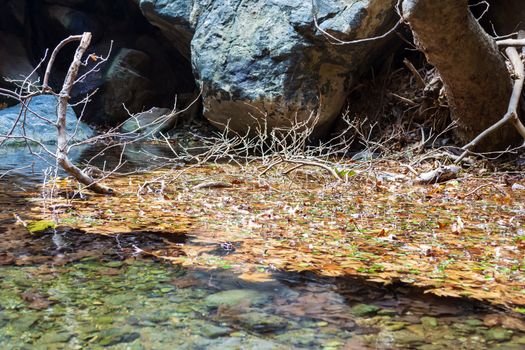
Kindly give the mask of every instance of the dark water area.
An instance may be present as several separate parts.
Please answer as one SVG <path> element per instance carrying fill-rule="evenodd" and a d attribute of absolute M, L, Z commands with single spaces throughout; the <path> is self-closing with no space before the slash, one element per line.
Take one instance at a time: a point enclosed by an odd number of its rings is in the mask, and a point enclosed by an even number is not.
<path fill-rule="evenodd" d="M 471 301 L 433 297 L 408 286 L 385 286 L 349 278 L 327 278 L 309 274 L 269 271 L 264 267 L 252 273 L 269 272 L 270 279 L 260 281 L 243 277 L 228 269 L 208 270 L 177 266 L 159 260 L 146 253 L 163 249 L 168 238 L 174 243 L 183 244 L 194 238 L 189 234 L 166 235 L 144 231 L 111 236 L 89 234 L 66 227 L 60 227 L 31 235 L 17 220 L 14 214 L 25 219 L 30 219 L 23 193 L 40 183 L 44 165 L 35 164 L 31 171 L 19 170 L 0 178 L 0 349 L 335 349 L 524 349 L 525 337 L 520 320 L 482 304 Z M 12 153 L 2 160 L 2 170 L 22 165 L 28 160 L 21 154 Z M 164 155 L 154 148 L 147 152 L 142 148 L 137 153 L 148 155 Z M 141 163 L 136 158 L 125 156 L 131 168 Z M 99 151 L 92 150 L 78 156 L 88 158 Z M 118 151 L 113 161 L 122 159 Z"/>

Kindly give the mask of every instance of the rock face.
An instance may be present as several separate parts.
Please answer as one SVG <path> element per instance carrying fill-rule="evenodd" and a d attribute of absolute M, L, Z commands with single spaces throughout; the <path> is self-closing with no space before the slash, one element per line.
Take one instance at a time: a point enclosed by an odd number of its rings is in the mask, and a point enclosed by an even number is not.
<path fill-rule="evenodd" d="M 316 0 L 312 2 L 299 0 L 237 0 L 223 1 L 201 0 L 141 0 L 140 6 L 147 19 L 159 28 L 168 38 L 177 37 L 176 44 L 181 52 L 187 52 L 191 36 L 191 58 L 195 76 L 203 91 L 204 114 L 211 122 L 220 127 L 229 122 L 230 127 L 237 131 L 244 131 L 249 127 L 266 120 L 269 126 L 284 126 L 297 121 L 309 120 L 312 114 L 319 116 L 317 122 L 320 129 L 329 125 L 339 113 L 356 76 L 366 70 L 371 63 L 374 51 L 382 42 L 345 46 L 333 46 L 315 25 L 314 14 L 321 29 L 343 40 L 368 37 L 380 34 L 389 29 L 396 19 L 393 9 L 396 1 L 372 0 L 365 1 L 349 0 Z"/>
<path fill-rule="evenodd" d="M 141 111 L 145 105 L 150 105 L 154 103 L 156 98 L 155 87 L 153 83 L 148 76 L 149 67 L 152 63 L 151 58 L 145 53 L 141 51 L 125 48 L 120 50 L 113 59 L 105 73 L 101 78 L 94 81 L 95 85 L 87 85 L 93 89 L 96 87 L 100 89 L 95 95 L 92 100 L 86 107 L 89 114 L 93 115 L 98 113 L 99 117 L 103 116 L 107 118 L 110 117 L 113 123 L 119 123 L 130 117 L 123 106 L 129 110 L 134 112 Z"/>
<path fill-rule="evenodd" d="M 72 101 L 76 113 L 83 116 L 83 120 L 91 124 L 106 126 L 115 126 L 126 120 L 129 116 L 125 108 L 131 113 L 139 113 L 154 107 L 172 108 L 176 97 L 185 94 L 195 94 L 195 82 L 189 60 L 183 57 L 175 46 L 155 27 L 148 22 L 140 10 L 136 1 L 128 0 L 99 1 L 85 0 L 45 0 L 37 1 L 15 0 L 0 0 L 0 44 L 6 49 L 0 51 L 0 75 L 16 78 L 31 71 L 44 56 L 46 49 L 52 50 L 59 42 L 70 35 L 77 35 L 87 31 L 93 33 L 93 40 L 87 52 L 107 57 L 111 45 L 112 49 L 107 61 L 96 70 L 77 82 L 72 92 Z M 53 67 L 50 84 L 55 91 L 59 91 L 76 46 L 70 43 L 61 51 Z M 94 66 L 95 62 L 89 61 L 89 66 L 81 71 L 81 75 Z M 89 96 L 90 102 L 86 105 L 76 103 Z M 36 80 L 43 75 L 43 67 L 32 78 Z M 12 88 L 13 86 L 0 82 L 0 86 Z"/>
<path fill-rule="evenodd" d="M 194 30 L 197 16 L 194 11 L 194 1 L 190 0 L 175 1 L 171 0 L 135 0 L 140 6 L 142 12 L 148 21 L 160 29 L 163 34 L 175 45 L 184 57 L 190 60 L 191 55 L 190 48 L 190 43 L 194 34 Z"/>
<path fill-rule="evenodd" d="M 94 37 L 89 52 L 106 55 L 110 40 L 115 40 L 111 57 L 101 69 L 79 82 L 73 91 L 72 98 L 74 103 L 98 89 L 87 106 L 79 105 L 74 108 L 78 115 L 83 110 L 83 120 L 96 125 L 117 125 L 129 117 L 123 105 L 132 113 L 140 113 L 153 107 L 172 108 L 176 95 L 194 93 L 199 86 L 202 90 L 203 114 L 219 128 L 228 123 L 232 129 L 242 132 L 266 122 L 269 127 L 282 126 L 315 118 L 319 130 L 326 129 L 338 115 L 356 78 L 371 65 L 378 47 L 385 44 L 384 39 L 361 45 L 334 46 L 322 31 L 344 40 L 374 36 L 390 29 L 397 19 L 393 8 L 396 0 L 227 0 L 124 0 L 104 1 L 82 0 L 48 0 L 42 1 L 0 0 L 0 32 L 16 33 L 22 44 L 20 54 L 0 53 L 0 60 L 15 59 L 25 71 L 39 62 L 47 48 L 52 48 L 65 37 L 85 31 L 93 31 Z M 75 46 L 70 44 L 58 57 L 51 81 L 52 88 L 60 88 Z M 314 17 L 322 29 L 316 28 Z"/>

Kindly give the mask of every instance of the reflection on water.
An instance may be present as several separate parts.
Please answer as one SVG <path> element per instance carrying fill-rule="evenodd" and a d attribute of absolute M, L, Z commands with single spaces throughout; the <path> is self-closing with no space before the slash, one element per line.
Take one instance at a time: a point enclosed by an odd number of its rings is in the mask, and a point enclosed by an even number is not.
<path fill-rule="evenodd" d="M 69 156 L 74 162 L 83 166 L 87 164 L 94 166 L 104 171 L 113 171 L 116 167 L 118 172 L 125 173 L 148 170 L 159 166 L 172 165 L 173 152 L 165 142 L 142 142 L 124 146 L 120 145 L 106 145 L 100 144 L 77 147 L 71 150 Z M 54 159 L 41 149 L 37 147 L 28 148 L 22 144 L 18 146 L 0 146 L 0 182 L 2 179 L 26 185 L 40 183 L 46 178 L 45 172 L 56 168 Z M 67 175 L 62 169 L 58 168 L 58 177 Z M 49 151 L 54 151 L 53 146 L 49 146 Z"/>

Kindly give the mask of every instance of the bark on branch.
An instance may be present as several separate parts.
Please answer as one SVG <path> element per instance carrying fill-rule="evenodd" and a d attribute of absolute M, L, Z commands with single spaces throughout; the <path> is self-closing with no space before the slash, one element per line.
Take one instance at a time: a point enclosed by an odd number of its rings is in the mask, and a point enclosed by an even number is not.
<path fill-rule="evenodd" d="M 458 125 L 457 134 L 463 142 L 467 143 L 495 123 L 505 114 L 512 91 L 512 86 L 504 59 L 500 53 L 495 42 L 481 27 L 468 9 L 468 0 L 403 0 L 403 18 L 410 25 L 418 45 L 430 63 L 436 67 L 443 81 L 453 116 Z M 501 150 L 518 142 L 520 136 L 512 126 L 504 125 L 476 144 L 475 151 L 488 151 Z"/>
<path fill-rule="evenodd" d="M 73 41 L 80 40 L 80 44 L 76 50 L 73 60 L 69 68 L 63 84 L 62 89 L 59 94 L 59 101 L 57 111 L 57 121 L 56 125 L 57 131 L 57 148 L 56 155 L 57 163 L 67 172 L 72 175 L 81 183 L 87 186 L 87 188 L 97 193 L 106 194 L 112 194 L 112 190 L 100 184 L 94 179 L 72 163 L 68 156 L 68 142 L 66 128 L 67 109 L 69 102 L 70 94 L 76 79 L 82 60 L 82 58 L 90 43 L 92 36 L 88 31 L 81 36 L 73 36 L 66 39 L 59 44 L 52 54 L 50 61 L 46 70 L 46 74 L 44 82 L 44 89 L 48 88 L 46 85 L 48 80 L 54 58 L 58 52 L 65 44 Z"/>

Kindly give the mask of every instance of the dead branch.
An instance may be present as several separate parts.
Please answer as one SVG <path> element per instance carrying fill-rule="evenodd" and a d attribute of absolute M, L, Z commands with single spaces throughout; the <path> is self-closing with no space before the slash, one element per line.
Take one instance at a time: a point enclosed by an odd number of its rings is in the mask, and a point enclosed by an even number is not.
<path fill-rule="evenodd" d="M 104 194 L 112 194 L 113 190 L 101 185 L 94 179 L 72 163 L 68 156 L 68 142 L 66 126 L 67 109 L 70 97 L 70 93 L 72 89 L 80 67 L 82 58 L 91 41 L 92 34 L 87 32 L 80 36 L 74 36 L 70 37 L 59 44 L 58 49 L 53 52 L 52 57 L 62 47 L 66 44 L 73 41 L 80 40 L 80 42 L 68 71 L 61 90 L 59 94 L 59 102 L 57 110 L 57 140 L 58 142 L 56 154 L 57 163 L 67 172 L 75 177 L 81 183 L 85 185 L 91 190 L 97 193 Z M 51 66 L 48 64 L 48 70 L 51 71 Z"/>
<path fill-rule="evenodd" d="M 416 79 L 416 82 L 419 88 L 424 89 L 426 85 L 426 84 L 422 76 L 421 75 L 414 66 L 409 60 L 405 58 L 403 61 L 403 62 L 405 65 L 411 72 Z"/>
<path fill-rule="evenodd" d="M 316 2 L 312 0 L 312 8 L 314 24 L 317 30 L 319 30 L 332 44 L 337 45 L 349 45 L 366 43 L 374 41 L 383 39 L 387 37 L 391 34 L 396 31 L 403 22 L 400 8 L 401 4 L 401 0 L 398 0 L 395 6 L 395 10 L 399 17 L 399 19 L 389 30 L 382 34 L 377 36 L 347 41 L 342 40 L 322 29 L 319 25 L 317 18 L 318 16 Z"/>
<path fill-rule="evenodd" d="M 525 46 L 525 38 L 521 38 L 523 39 L 511 39 L 497 40 L 496 43 L 499 46 L 508 46 L 521 47 Z"/>
<path fill-rule="evenodd" d="M 525 139 L 525 127 L 521 122 L 518 116 L 518 112 L 517 112 L 525 79 L 525 68 L 522 59 L 520 55 L 515 47 L 508 47 L 505 51 L 513 67 L 515 79 L 514 82 L 513 91 L 509 103 L 507 113 L 497 122 L 484 131 L 468 144 L 463 147 L 464 152 L 456 161 L 457 164 L 483 139 L 509 122 L 512 123 L 521 136 Z"/>
<path fill-rule="evenodd" d="M 194 190 L 204 189 L 219 188 L 232 188 L 233 186 L 232 184 L 227 182 L 221 181 L 207 181 L 209 182 L 204 182 L 196 185 L 191 188 Z"/>
<path fill-rule="evenodd" d="M 74 36 L 71 36 L 63 40 L 56 46 L 51 55 L 47 65 L 43 81 L 43 91 L 49 90 L 49 82 L 51 71 L 57 56 L 59 52 L 63 47 L 72 42 L 79 41 L 83 41 L 83 35 L 78 35 Z M 89 39 L 88 44 L 89 45 L 91 39 Z M 87 45 L 84 49 L 84 51 L 87 49 Z"/>

